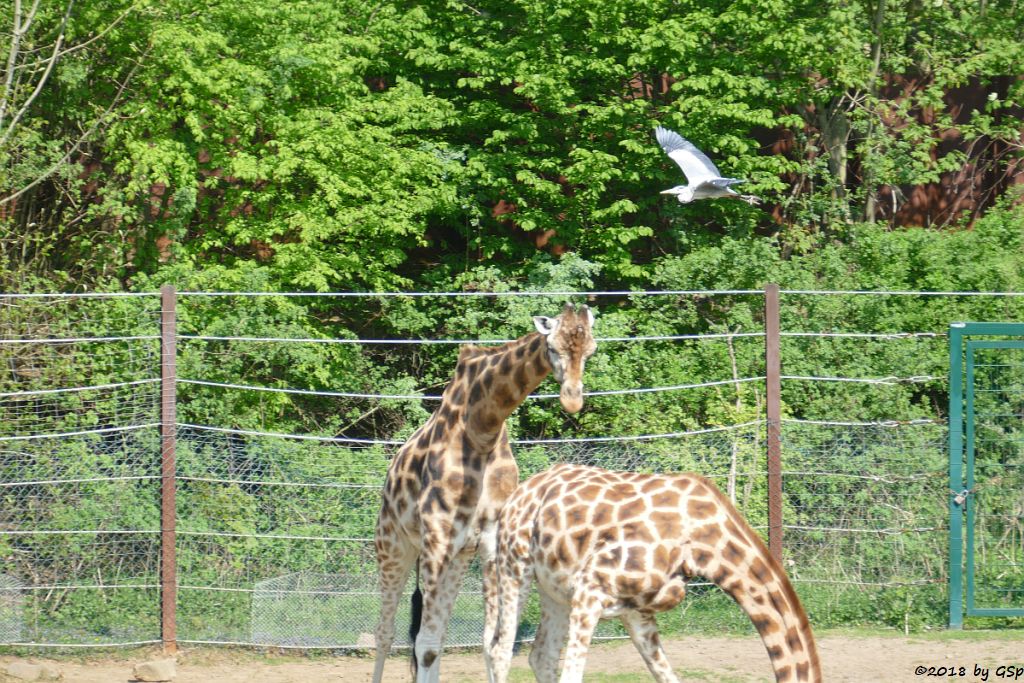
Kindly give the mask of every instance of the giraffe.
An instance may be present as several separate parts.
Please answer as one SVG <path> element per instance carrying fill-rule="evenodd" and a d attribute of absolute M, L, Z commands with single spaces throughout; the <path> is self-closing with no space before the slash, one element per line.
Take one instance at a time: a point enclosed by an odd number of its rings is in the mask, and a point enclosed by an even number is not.
<path fill-rule="evenodd" d="M 556 682 L 560 651 L 568 638 L 560 683 L 582 682 L 587 649 L 598 620 L 619 616 L 655 680 L 664 683 L 677 681 L 660 643 L 654 614 L 673 608 L 684 598 L 687 578 L 704 575 L 728 593 L 749 616 L 766 646 L 777 681 L 821 681 L 820 663 L 809 621 L 782 567 L 728 499 L 708 480 L 696 474 L 660 475 L 618 472 L 563 463 L 526 480 L 512 495 L 499 515 L 497 562 L 499 589 L 499 620 L 486 657 L 492 681 L 506 682 L 519 613 L 535 579 L 541 598 L 541 618 L 529 660 L 538 682 Z"/>
<path fill-rule="evenodd" d="M 381 596 L 380 620 L 376 632 L 375 683 L 382 682 L 385 659 L 393 644 L 395 615 L 399 599 L 413 565 L 417 564 L 418 588 L 413 607 L 413 669 L 418 683 L 438 683 L 439 661 L 448 621 L 465 569 L 475 553 L 479 552 L 483 567 L 485 615 L 485 643 L 491 639 L 497 620 L 497 588 L 494 555 L 498 511 L 518 484 L 518 468 L 510 447 L 505 421 L 550 372 L 560 384 L 560 401 L 566 412 L 577 413 L 583 406 L 582 376 L 586 359 L 597 349 L 592 333 L 594 315 L 586 305 L 578 309 L 567 304 L 556 318 L 534 317 L 536 331 L 500 347 L 483 348 L 470 345 L 461 348 L 453 378 L 443 393 L 440 406 L 400 449 L 388 469 L 375 536 Z"/>

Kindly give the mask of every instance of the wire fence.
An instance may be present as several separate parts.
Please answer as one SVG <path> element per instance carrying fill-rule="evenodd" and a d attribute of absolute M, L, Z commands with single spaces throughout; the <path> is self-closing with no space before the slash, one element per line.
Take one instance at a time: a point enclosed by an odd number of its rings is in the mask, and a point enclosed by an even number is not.
<path fill-rule="evenodd" d="M 713 479 L 764 535 L 768 526 L 764 404 L 764 338 L 758 289 L 714 292 L 565 292 L 336 295 L 196 292 L 180 294 L 177 343 L 176 618 L 178 642 L 317 648 L 371 648 L 378 603 L 372 536 L 386 470 L 395 451 L 435 407 L 461 342 L 498 343 L 530 330 L 529 315 L 555 312 L 568 295 L 587 299 L 599 310 L 598 353 L 587 367 L 587 410 L 571 420 L 559 410 L 556 385 L 548 382 L 519 409 L 509 423 L 522 478 L 564 460 L 636 471 L 696 471 Z M 0 296 L 0 644 L 102 646 L 160 642 L 160 296 Z M 911 307 L 940 302 L 928 330 L 856 329 L 859 317 L 835 303 L 835 292 L 784 292 L 782 351 L 784 418 L 782 425 L 784 562 L 815 623 L 862 623 L 866 621 L 941 623 L 947 552 L 946 424 L 937 398 L 945 392 L 944 329 L 953 313 L 972 314 L 957 293 L 887 293 L 867 300 Z M 668 617 L 680 631 L 743 626 L 745 618 L 718 589 L 695 580 L 682 608 Z M 458 601 L 446 644 L 478 646 L 483 629 L 479 570 L 472 568 Z M 529 638 L 537 620 L 535 604 L 527 609 L 521 637 Z M 621 636 L 616 625 L 605 625 L 601 637 Z"/>

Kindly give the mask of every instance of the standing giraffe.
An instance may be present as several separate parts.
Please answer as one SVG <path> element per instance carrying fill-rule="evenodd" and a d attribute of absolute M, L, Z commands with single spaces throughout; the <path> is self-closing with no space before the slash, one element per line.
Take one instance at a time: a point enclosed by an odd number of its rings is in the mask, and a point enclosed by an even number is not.
<path fill-rule="evenodd" d="M 483 565 L 486 643 L 491 640 L 497 620 L 497 587 L 494 557 L 498 512 L 518 484 L 518 469 L 510 448 L 505 421 L 551 371 L 560 385 L 560 401 L 566 412 L 577 413 L 583 406 L 582 376 L 586 359 L 594 353 L 593 314 L 587 306 L 577 310 L 568 304 L 556 318 L 534 317 L 537 331 L 497 348 L 462 347 L 454 377 L 442 395 L 441 405 L 399 450 L 389 467 L 375 536 L 381 591 L 381 613 L 377 629 L 374 682 L 382 682 L 385 659 L 393 644 L 396 607 L 413 565 L 418 561 L 418 585 L 423 597 L 420 611 L 415 595 L 411 634 L 415 634 L 413 664 L 417 683 L 438 683 L 439 661 L 448 622 L 466 567 L 478 549 Z"/>
<path fill-rule="evenodd" d="M 705 576 L 727 592 L 748 614 L 767 648 L 777 681 L 821 681 L 820 661 L 808 619 L 782 567 L 728 499 L 708 480 L 696 474 L 660 475 L 616 472 L 564 463 L 528 479 L 513 493 L 499 516 L 497 559 L 499 590 L 499 622 L 487 658 L 493 681 L 506 682 L 520 611 L 535 578 L 541 598 L 541 619 L 529 659 L 538 682 L 556 682 L 560 650 L 569 636 L 560 683 L 582 682 L 586 655 L 595 626 L 601 618 L 619 617 L 657 682 L 677 682 L 660 643 L 654 614 L 673 608 L 684 598 L 687 579 L 695 575 Z"/>

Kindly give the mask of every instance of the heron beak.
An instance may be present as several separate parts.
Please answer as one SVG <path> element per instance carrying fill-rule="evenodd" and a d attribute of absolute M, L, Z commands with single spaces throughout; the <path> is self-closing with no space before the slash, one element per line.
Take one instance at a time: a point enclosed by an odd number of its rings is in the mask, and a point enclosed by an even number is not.
<path fill-rule="evenodd" d="M 660 194 L 670 194 L 668 195 L 675 194 L 675 193 L 672 188 L 667 190 L 661 191 Z"/>

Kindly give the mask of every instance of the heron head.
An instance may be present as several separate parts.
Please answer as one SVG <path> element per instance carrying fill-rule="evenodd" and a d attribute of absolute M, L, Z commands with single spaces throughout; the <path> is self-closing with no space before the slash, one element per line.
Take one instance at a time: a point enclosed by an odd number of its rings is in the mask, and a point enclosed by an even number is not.
<path fill-rule="evenodd" d="M 676 195 L 678 199 L 681 203 L 687 203 L 693 200 L 694 191 L 691 187 L 684 185 L 679 185 L 661 192 L 661 194 L 667 194 Z"/>
<path fill-rule="evenodd" d="M 561 313 L 555 318 L 540 316 L 534 318 L 535 328 L 546 338 L 547 358 L 555 378 L 561 386 L 560 393 L 560 400 L 564 409 L 570 413 L 578 413 L 583 407 L 583 389 L 582 378 L 585 362 L 596 351 L 596 344 L 592 332 L 594 321 L 594 315 L 587 305 L 578 309 L 568 303 Z"/>

